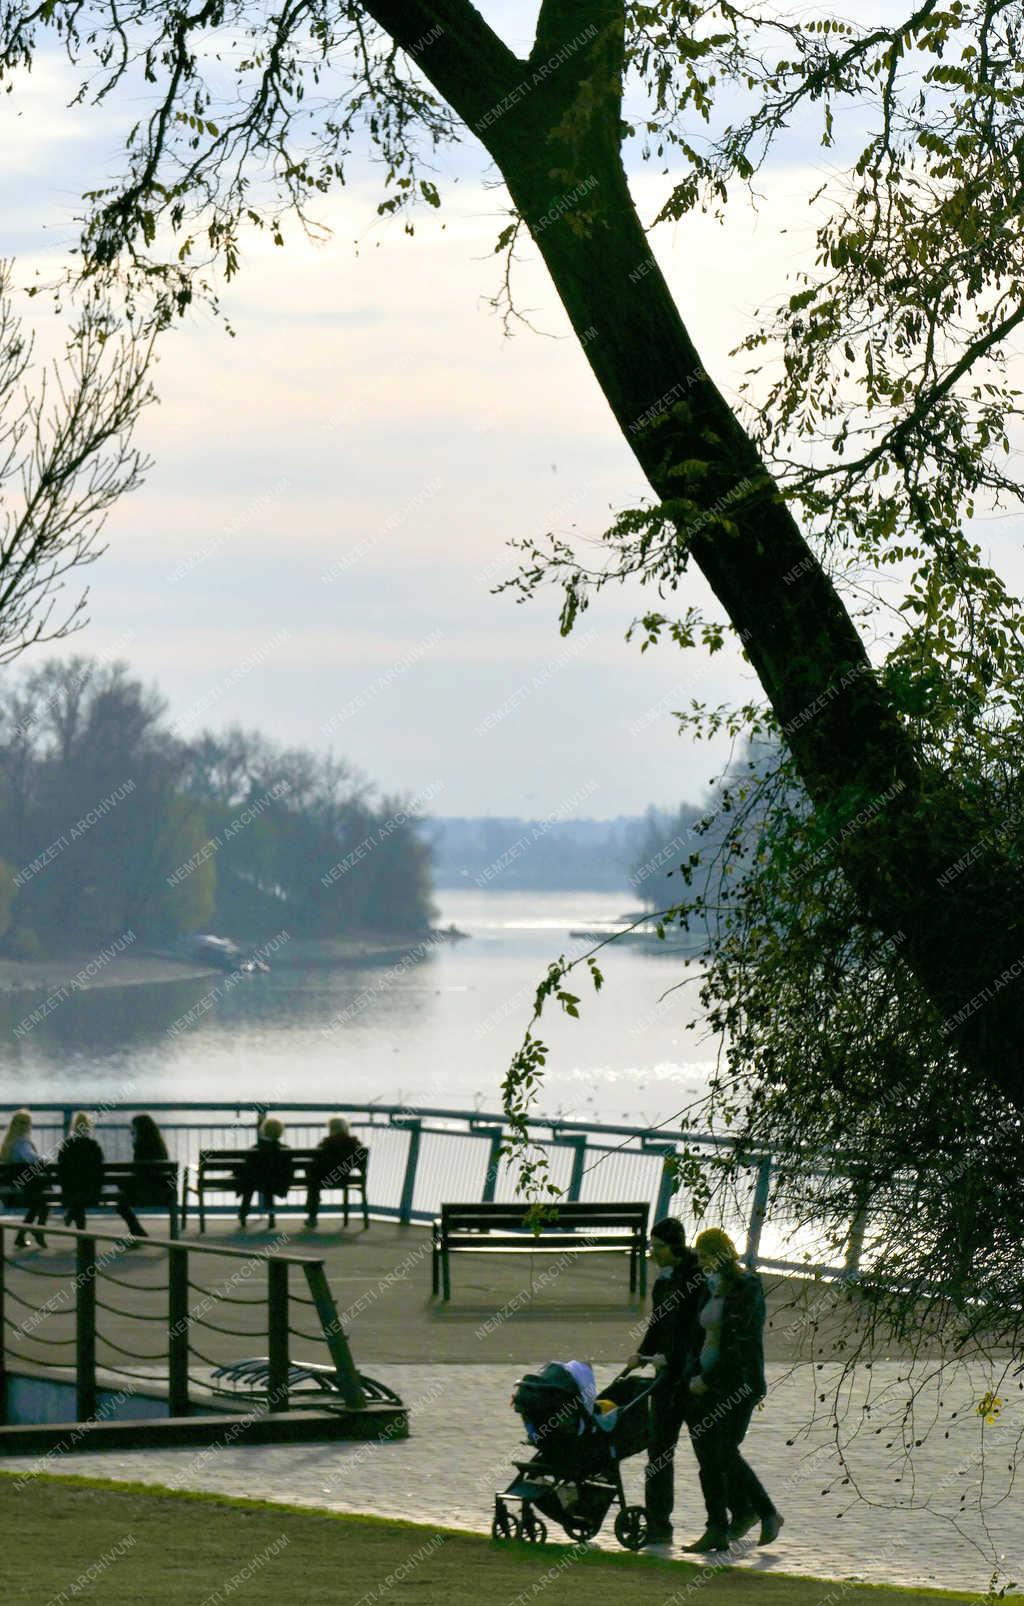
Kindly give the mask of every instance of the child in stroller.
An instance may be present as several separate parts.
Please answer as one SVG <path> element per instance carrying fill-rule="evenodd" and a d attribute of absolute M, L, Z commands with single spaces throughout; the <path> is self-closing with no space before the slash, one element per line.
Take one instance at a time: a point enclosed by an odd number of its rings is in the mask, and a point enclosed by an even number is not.
<path fill-rule="evenodd" d="M 612 1503 L 619 1505 L 613 1529 L 620 1544 L 636 1551 L 646 1540 L 646 1519 L 643 1505 L 627 1505 L 621 1477 L 621 1461 L 647 1448 L 647 1398 L 654 1383 L 619 1373 L 596 1401 L 592 1370 L 586 1362 L 551 1362 L 539 1372 L 525 1375 L 516 1384 L 511 1403 L 520 1415 L 535 1453 L 530 1461 L 514 1460 L 518 1477 L 496 1497 L 491 1536 L 499 1540 L 522 1539 L 533 1544 L 543 1542 L 548 1536 L 544 1516 L 559 1524 L 573 1541 L 591 1539 L 600 1529 Z M 508 1501 L 518 1504 L 518 1515 Z"/>

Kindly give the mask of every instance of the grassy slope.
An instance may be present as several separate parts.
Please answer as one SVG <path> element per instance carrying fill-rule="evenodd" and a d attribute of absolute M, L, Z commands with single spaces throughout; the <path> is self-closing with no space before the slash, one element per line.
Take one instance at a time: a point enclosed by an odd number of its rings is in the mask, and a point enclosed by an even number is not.
<path fill-rule="evenodd" d="M 63 1606 L 71 1600 L 93 1600 L 107 1606 L 220 1606 L 221 1602 L 244 1601 L 246 1606 L 352 1606 L 416 1601 L 416 1606 L 528 1606 L 554 1585 L 549 1606 L 688 1606 L 699 1594 L 702 1606 L 845 1606 L 908 1606 L 980 1598 L 858 1586 L 736 1569 L 712 1569 L 646 1556 L 589 1552 L 580 1555 L 568 1542 L 536 1548 L 496 1546 L 481 1537 L 395 1521 L 315 1513 L 263 1502 L 238 1501 L 76 1478 L 38 1477 L 25 1481 L 0 1474 L 0 1529 L 7 1537 L 2 1593 L 5 1606 Z"/>

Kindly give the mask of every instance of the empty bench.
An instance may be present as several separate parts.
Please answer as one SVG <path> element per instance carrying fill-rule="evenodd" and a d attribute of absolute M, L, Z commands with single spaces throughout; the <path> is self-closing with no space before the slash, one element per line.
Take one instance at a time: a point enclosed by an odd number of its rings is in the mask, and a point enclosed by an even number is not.
<path fill-rule="evenodd" d="M 207 1149 L 200 1151 L 194 1192 L 197 1198 L 200 1234 L 206 1231 L 206 1196 L 211 1193 L 238 1193 L 240 1175 L 250 1151 L 234 1149 Z M 336 1182 L 324 1183 L 321 1188 L 321 1211 L 325 1196 L 341 1192 L 343 1223 L 347 1228 L 349 1220 L 349 1194 L 352 1190 L 360 1197 L 364 1227 L 368 1227 L 369 1221 L 366 1191 L 369 1153 L 364 1147 L 361 1162 L 354 1159 L 350 1169 Z M 293 1175 L 288 1194 L 301 1191 L 304 1206 L 311 1169 L 318 1151 L 314 1148 L 287 1148 L 285 1152 L 293 1162 Z M 272 1230 L 276 1224 L 276 1210 L 281 1207 L 272 1200 L 269 1207 L 268 1224 Z M 182 1220 L 184 1225 L 187 1211 L 186 1190 L 182 1198 Z"/>
<path fill-rule="evenodd" d="M 179 1214 L 177 1202 L 179 1171 L 177 1162 L 169 1159 L 140 1161 L 104 1161 L 101 1197 L 87 1209 L 117 1209 L 119 1196 L 123 1194 L 137 1215 L 155 1212 L 168 1215 L 170 1238 L 178 1236 Z M 55 1212 L 62 1212 L 63 1204 L 56 1161 L 49 1161 L 32 1170 L 39 1177 L 38 1196 Z M 30 1169 L 24 1161 L 0 1162 L 0 1199 L 10 1202 L 8 1209 L 25 1209 L 25 1204 L 16 1191 L 16 1181 Z M 148 1202 L 135 1202 L 142 1197 Z"/>
<path fill-rule="evenodd" d="M 488 1203 L 442 1204 L 440 1217 L 433 1222 L 432 1288 L 435 1296 L 443 1286 L 443 1300 L 450 1299 L 450 1255 L 465 1252 L 620 1252 L 629 1255 L 629 1292 L 646 1294 L 646 1263 L 648 1204 L 585 1204 L 572 1202 L 557 1205 L 557 1218 L 542 1223 L 538 1232 L 526 1222 L 529 1206 Z"/>

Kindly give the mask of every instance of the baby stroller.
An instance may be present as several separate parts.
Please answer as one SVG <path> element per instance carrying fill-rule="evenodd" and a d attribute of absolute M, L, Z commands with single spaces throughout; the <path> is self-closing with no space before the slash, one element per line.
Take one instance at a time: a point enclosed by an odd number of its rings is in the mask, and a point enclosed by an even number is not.
<path fill-rule="evenodd" d="M 619 1504 L 613 1531 L 622 1546 L 635 1551 L 645 1543 L 647 1530 L 644 1506 L 627 1504 L 621 1476 L 621 1461 L 648 1448 L 647 1401 L 655 1382 L 620 1374 L 605 1388 L 591 1413 L 579 1382 L 566 1365 L 551 1362 L 538 1373 L 526 1375 L 517 1382 L 511 1403 L 522 1419 L 535 1454 L 530 1461 L 513 1460 L 518 1476 L 503 1492 L 496 1494 L 491 1536 L 497 1540 L 542 1543 L 548 1537 L 544 1517 L 557 1523 L 574 1541 L 586 1541 L 598 1533 L 613 1502 Z"/>

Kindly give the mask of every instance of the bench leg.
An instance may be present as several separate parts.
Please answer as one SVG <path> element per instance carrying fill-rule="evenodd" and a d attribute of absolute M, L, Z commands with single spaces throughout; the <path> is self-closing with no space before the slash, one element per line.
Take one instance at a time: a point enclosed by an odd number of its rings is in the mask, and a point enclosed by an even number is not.
<path fill-rule="evenodd" d="M 169 1235 L 172 1239 L 176 1239 L 179 1235 L 179 1220 L 177 1206 L 172 1202 L 169 1208 Z"/>
<path fill-rule="evenodd" d="M 364 1229 L 368 1229 L 369 1225 L 368 1205 L 366 1194 L 366 1185 L 364 1180 L 362 1187 L 362 1209 Z"/>
<path fill-rule="evenodd" d="M 443 1292 L 443 1300 L 446 1302 L 450 1300 L 450 1270 L 448 1250 L 445 1247 L 441 1252 Z"/>
<path fill-rule="evenodd" d="M 274 1206 L 272 1202 L 268 1212 L 268 1230 L 273 1231 L 276 1227 L 276 1220 Z"/>
<path fill-rule="evenodd" d="M 343 1227 L 347 1228 L 349 1224 L 349 1190 L 346 1185 L 343 1189 Z"/>
<path fill-rule="evenodd" d="M 198 1203 L 199 1223 L 199 1231 L 201 1235 L 205 1234 L 206 1227 L 205 1214 L 205 1204 L 203 1195 L 200 1194 Z"/>
<path fill-rule="evenodd" d="M 433 1296 L 437 1296 L 439 1289 L 439 1250 L 436 1242 L 432 1248 L 432 1292 Z"/>

